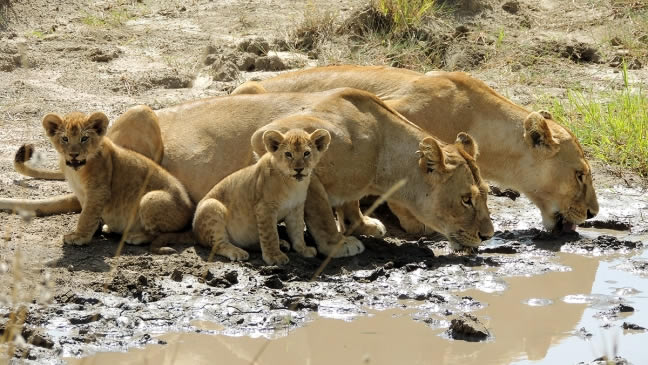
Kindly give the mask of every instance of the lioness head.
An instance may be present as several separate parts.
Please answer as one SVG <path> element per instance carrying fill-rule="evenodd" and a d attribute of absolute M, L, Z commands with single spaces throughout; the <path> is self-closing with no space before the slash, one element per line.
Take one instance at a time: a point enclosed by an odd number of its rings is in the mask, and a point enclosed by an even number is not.
<path fill-rule="evenodd" d="M 577 225 L 597 214 L 599 209 L 596 194 L 593 186 L 591 169 L 577 140 L 569 131 L 556 123 L 548 112 L 531 112 L 524 122 L 524 138 L 527 145 L 532 149 L 532 154 L 527 159 L 526 164 L 529 168 L 519 178 L 527 180 L 527 185 L 533 187 L 524 193 L 541 209 L 543 224 L 548 231 L 573 231 Z"/>
<path fill-rule="evenodd" d="M 454 249 L 461 246 L 476 247 L 483 241 L 493 236 L 494 231 L 487 205 L 487 185 L 482 181 L 479 170 L 475 162 L 478 151 L 477 146 L 473 139 L 466 133 L 459 133 L 454 144 L 444 145 L 432 137 L 427 137 L 420 142 L 417 153 L 420 173 L 424 175 L 425 187 L 425 199 L 418 199 L 413 207 L 412 212 L 419 220 L 447 237 Z"/>
<path fill-rule="evenodd" d="M 97 152 L 101 140 L 105 134 L 109 122 L 107 117 L 99 111 L 88 116 L 82 113 L 75 112 L 66 115 L 62 118 L 58 115 L 53 113 L 47 114 L 43 119 L 42 123 L 46 133 L 56 150 L 64 157 L 66 165 L 76 169 L 78 169 L 85 165 L 87 159 Z"/>
<path fill-rule="evenodd" d="M 263 142 L 267 151 L 272 154 L 275 166 L 286 176 L 291 176 L 300 181 L 309 176 L 317 164 L 321 156 L 328 148 L 331 138 L 330 133 L 323 129 L 318 129 L 310 134 L 301 129 L 293 129 L 283 134 L 275 130 L 269 130 L 263 133 Z"/>

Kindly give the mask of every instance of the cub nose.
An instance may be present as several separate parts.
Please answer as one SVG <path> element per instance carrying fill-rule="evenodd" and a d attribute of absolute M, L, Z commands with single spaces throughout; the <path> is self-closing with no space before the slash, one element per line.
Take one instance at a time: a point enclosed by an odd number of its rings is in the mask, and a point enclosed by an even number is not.
<path fill-rule="evenodd" d="M 296 168 L 294 169 L 298 174 L 302 174 L 300 173 L 305 169 L 301 168 Z"/>
<path fill-rule="evenodd" d="M 587 213 L 587 219 L 590 219 L 595 217 L 597 215 L 594 213 L 592 213 L 588 208 Z"/>
<path fill-rule="evenodd" d="M 79 153 L 68 153 L 70 154 L 68 155 L 74 159 L 79 156 Z"/>
<path fill-rule="evenodd" d="M 485 241 L 491 238 L 492 237 L 492 233 L 491 235 L 483 235 L 482 233 L 478 233 L 479 238 L 483 241 Z"/>

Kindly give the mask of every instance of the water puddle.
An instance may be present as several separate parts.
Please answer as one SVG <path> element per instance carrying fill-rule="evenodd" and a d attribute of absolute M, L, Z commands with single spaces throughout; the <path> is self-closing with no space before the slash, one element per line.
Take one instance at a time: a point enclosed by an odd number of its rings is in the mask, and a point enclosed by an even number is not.
<path fill-rule="evenodd" d="M 456 306 L 453 310 L 438 311 L 430 310 L 435 304 L 408 299 L 402 300 L 399 308 L 383 310 L 368 309 L 363 312 L 353 301 L 325 300 L 320 302 L 318 314 L 312 314 L 302 328 L 279 330 L 265 337 L 227 336 L 223 326 L 207 321 L 193 321 L 194 333 L 168 333 L 157 337 L 164 345 L 152 345 L 122 353 L 102 353 L 83 359 L 69 359 L 71 364 L 129 364 L 133 363 L 180 364 L 208 363 L 217 358 L 221 364 L 251 364 L 256 359 L 259 364 L 313 364 L 336 363 L 391 364 L 397 363 L 424 364 L 432 362 L 440 364 L 524 364 L 547 363 L 563 364 L 590 361 L 603 355 L 613 355 L 612 348 L 617 348 L 617 354 L 635 364 L 647 363 L 648 355 L 644 348 L 648 340 L 648 332 L 622 329 L 624 322 L 648 327 L 648 278 L 618 269 L 619 265 L 626 260 L 647 256 L 648 250 L 632 257 L 620 255 L 598 257 L 559 252 L 554 259 L 557 265 L 566 269 L 535 275 L 524 275 L 494 279 L 488 275 L 480 279 L 484 286 L 453 293 L 477 305 Z M 471 312 L 490 332 L 489 340 L 482 342 L 453 341 L 445 334 L 453 315 L 463 311 Z M 617 313 L 614 308 L 622 305 L 633 307 L 633 312 Z"/>

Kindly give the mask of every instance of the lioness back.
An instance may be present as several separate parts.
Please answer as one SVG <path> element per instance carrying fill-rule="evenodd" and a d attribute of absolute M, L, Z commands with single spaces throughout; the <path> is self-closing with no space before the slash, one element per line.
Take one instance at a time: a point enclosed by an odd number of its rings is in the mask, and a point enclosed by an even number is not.
<path fill-rule="evenodd" d="M 232 260 L 245 260 L 250 256 L 241 248 L 255 248 L 260 247 L 264 261 L 270 265 L 288 263 L 288 258 L 280 249 L 280 243 L 276 227 L 277 221 L 284 220 L 294 249 L 303 256 L 310 257 L 315 256 L 315 249 L 305 246 L 303 235 L 304 226 L 303 217 L 304 204 L 311 175 L 323 152 L 327 149 L 331 136 L 326 130 L 319 129 L 310 134 L 300 129 L 295 129 L 283 134 L 276 131 L 267 131 L 263 137 L 267 152 L 253 165 L 244 168 L 228 176 L 217 184 L 198 204 L 193 224 L 194 233 L 200 244 L 213 248 L 211 252 L 227 257 Z"/>

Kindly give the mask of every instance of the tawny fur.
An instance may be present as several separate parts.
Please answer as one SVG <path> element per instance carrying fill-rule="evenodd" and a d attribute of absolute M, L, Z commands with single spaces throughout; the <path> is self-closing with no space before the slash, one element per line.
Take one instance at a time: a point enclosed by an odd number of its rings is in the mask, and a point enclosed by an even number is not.
<path fill-rule="evenodd" d="M 315 248 L 305 246 L 304 238 L 304 204 L 311 175 L 322 154 L 328 147 L 331 138 L 329 133 L 321 128 L 310 135 L 302 130 L 296 129 L 288 131 L 285 135 L 275 131 L 267 131 L 264 135 L 264 142 L 266 151 L 255 164 L 244 168 L 228 176 L 217 184 L 198 204 L 193 223 L 193 233 L 201 244 L 212 248 L 213 253 L 227 257 L 233 261 L 246 260 L 249 254 L 243 248 L 256 248 L 260 247 L 264 261 L 269 265 L 281 265 L 287 263 L 289 259 L 280 249 L 280 242 L 277 230 L 277 223 L 284 220 L 293 247 L 301 256 L 312 257 L 316 254 Z"/>
<path fill-rule="evenodd" d="M 461 72 L 446 72 L 436 71 L 425 74 L 403 69 L 379 66 L 327 66 L 285 73 L 261 82 L 248 82 L 238 87 L 232 94 L 274 92 L 314 92 L 343 87 L 352 87 L 374 93 L 388 105 L 428 132 L 447 142 L 454 141 L 457 134 L 463 131 L 468 133 L 476 140 L 480 147 L 479 165 L 484 178 L 522 192 L 540 208 L 545 228 L 552 230 L 560 217 L 571 224 L 578 224 L 597 214 L 599 208 L 592 180 L 591 169 L 577 140 L 567 128 L 556 123 L 547 112 L 531 112 L 515 104 L 496 92 L 481 81 Z M 421 224 L 408 218 L 408 213 L 397 209 L 401 222 L 408 231 L 416 232 L 424 229 Z"/>
<path fill-rule="evenodd" d="M 379 220 L 361 215 L 357 202 L 362 196 L 382 194 L 404 177 L 408 183 L 389 198 L 389 202 L 404 208 L 413 217 L 452 239 L 456 244 L 474 246 L 481 242 L 480 236 L 491 237 L 493 229 L 486 203 L 486 187 L 464 142 L 447 144 L 438 141 L 411 123 L 370 93 L 353 89 L 337 89 L 318 93 L 281 93 L 207 98 L 160 110 L 144 119 L 138 111 L 129 110 L 116 121 L 112 128 L 127 131 L 134 148 L 147 149 L 137 145 L 137 140 L 152 145 L 156 138 L 146 126 L 158 124 L 162 134 L 156 145 L 165 147 L 160 164 L 184 184 L 194 201 L 200 201 L 213 186 L 228 175 L 254 162 L 253 149 L 249 140 L 261 141 L 260 128 L 276 129 L 284 132 L 297 127 L 310 132 L 320 128 L 328 130 L 332 137 L 331 146 L 318 165 L 310 183 L 305 209 L 305 220 L 320 252 L 326 255 L 332 252 L 338 241 L 343 243 L 335 257 L 355 255 L 365 249 L 360 241 L 339 232 L 331 207 L 343 207 L 347 218 L 358 225 L 353 233 L 379 236 L 385 234 L 385 228 Z M 425 150 L 434 145 L 438 153 L 417 155 L 417 150 Z M 49 212 L 65 212 L 65 206 L 56 207 L 51 201 Z M 446 168 L 429 170 L 426 166 L 443 162 Z M 471 204 L 462 204 L 463 199 L 477 191 Z M 121 139 L 112 137 L 109 130 L 108 136 L 117 144 L 121 144 Z"/>
<path fill-rule="evenodd" d="M 82 208 L 76 230 L 64 236 L 63 240 L 65 244 L 84 245 L 90 242 L 101 220 L 109 231 L 123 233 L 131 224 L 125 239 L 127 243 L 136 244 L 150 242 L 162 234 L 181 230 L 188 227 L 194 209 L 194 205 L 180 182 L 174 177 L 151 160 L 140 154 L 117 146 L 104 136 L 108 126 L 108 118 L 102 113 L 98 112 L 88 116 L 81 113 L 71 113 L 62 118 L 54 113 L 44 116 L 43 123 L 46 133 L 59 155 L 61 169 Z M 2 199 L 0 203 L 0 209 L 30 209 L 37 202 L 20 200 Z"/>

